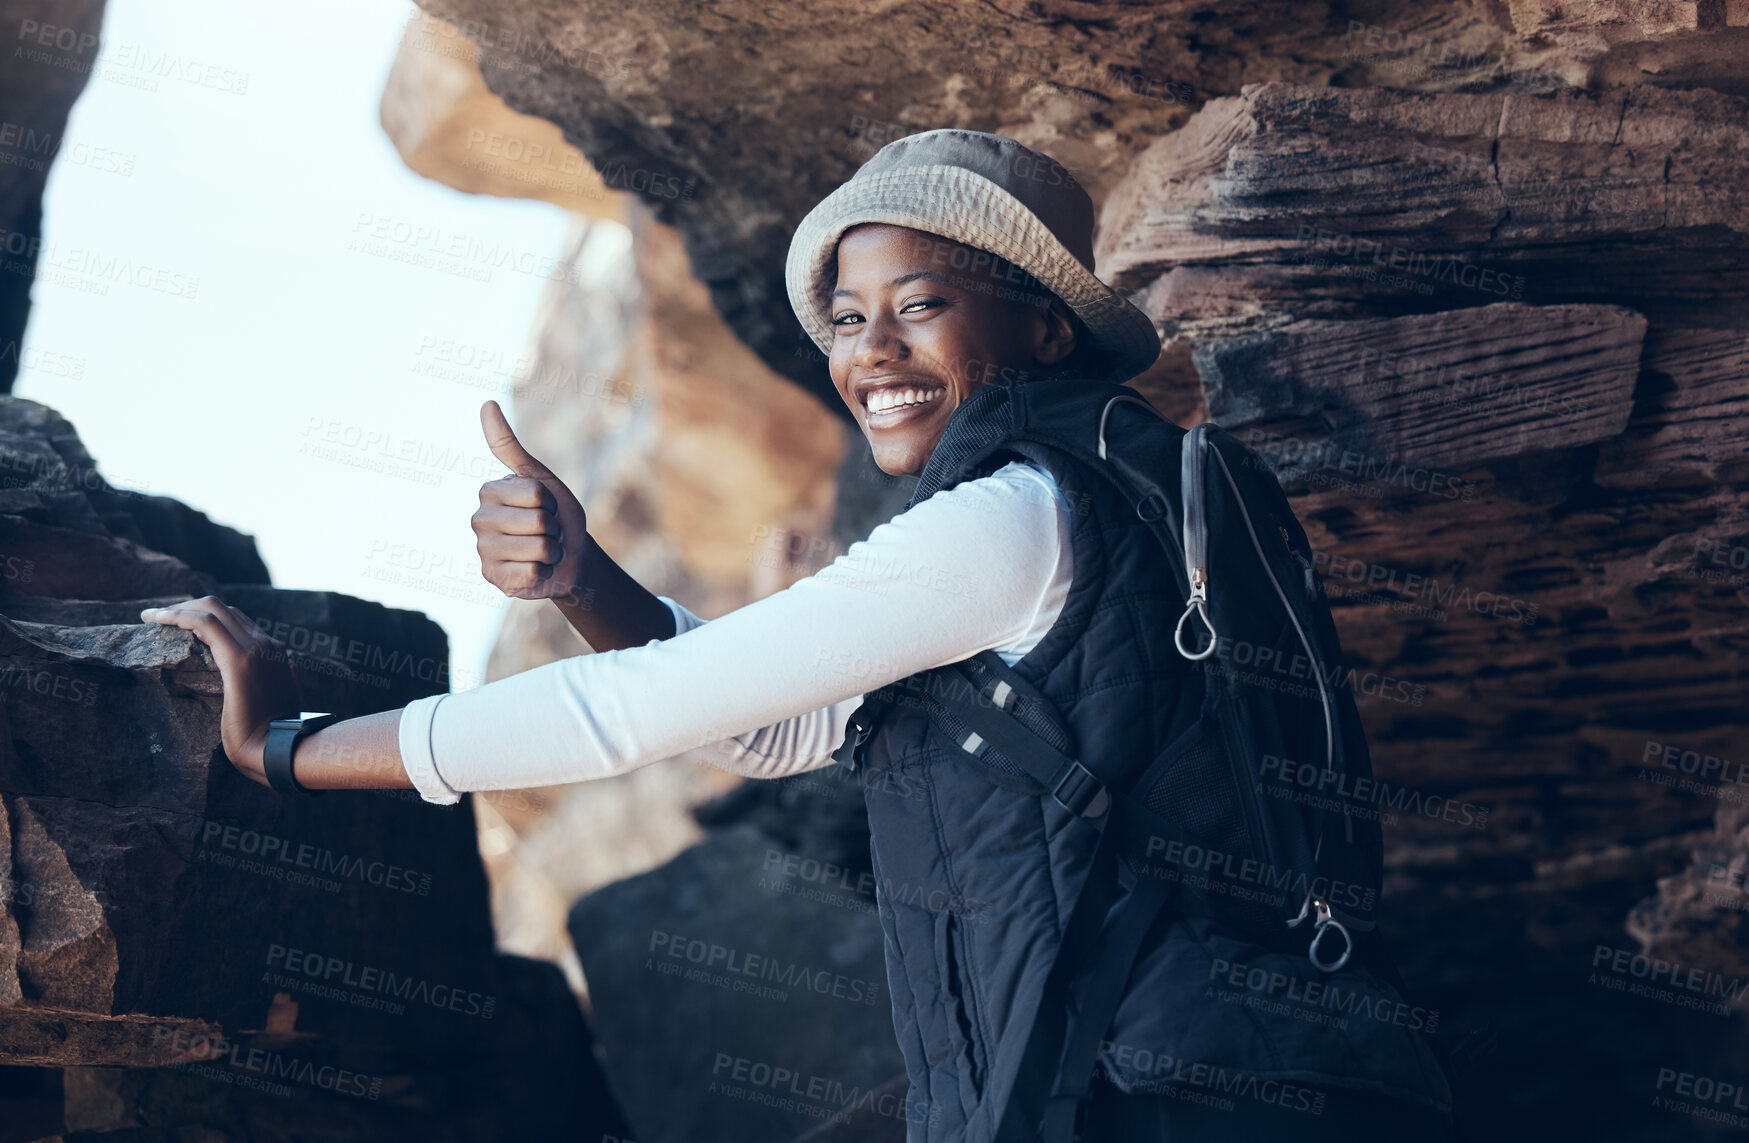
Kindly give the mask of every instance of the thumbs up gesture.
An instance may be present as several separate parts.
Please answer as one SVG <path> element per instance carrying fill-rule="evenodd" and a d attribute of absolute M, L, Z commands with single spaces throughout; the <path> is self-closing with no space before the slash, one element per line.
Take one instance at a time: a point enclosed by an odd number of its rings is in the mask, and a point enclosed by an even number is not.
<path fill-rule="evenodd" d="M 497 402 L 489 399 L 480 410 L 485 439 L 494 456 L 512 470 L 511 474 L 480 486 L 480 507 L 471 518 L 484 578 L 512 599 L 574 599 L 589 541 L 586 514 L 580 502 L 559 478 L 520 444 Z"/>

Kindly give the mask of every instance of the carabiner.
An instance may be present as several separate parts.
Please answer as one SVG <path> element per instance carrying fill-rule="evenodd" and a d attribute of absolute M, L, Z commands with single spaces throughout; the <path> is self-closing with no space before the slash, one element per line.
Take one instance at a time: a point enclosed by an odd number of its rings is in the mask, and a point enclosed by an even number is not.
<path fill-rule="evenodd" d="M 1310 893 L 1298 916 L 1287 923 L 1289 927 L 1295 927 L 1306 919 L 1308 908 L 1315 909 L 1314 934 L 1307 950 L 1308 958 L 1314 966 L 1324 972 L 1334 972 L 1342 968 L 1350 958 L 1354 947 L 1353 939 L 1344 926 L 1334 918 L 1326 901 Z M 1344 948 L 1341 955 L 1330 965 L 1319 959 L 1319 944 L 1331 928 L 1340 933 L 1344 941 Z"/>
<path fill-rule="evenodd" d="M 1175 630 L 1175 647 L 1186 660 L 1199 661 L 1208 657 L 1215 651 L 1218 635 L 1209 617 L 1206 605 L 1207 597 L 1207 573 L 1205 568 L 1194 568 L 1190 570 L 1191 593 Z M 1209 634 L 1209 645 L 1199 652 L 1193 652 L 1185 646 L 1185 626 L 1193 612 L 1199 615 Z"/>

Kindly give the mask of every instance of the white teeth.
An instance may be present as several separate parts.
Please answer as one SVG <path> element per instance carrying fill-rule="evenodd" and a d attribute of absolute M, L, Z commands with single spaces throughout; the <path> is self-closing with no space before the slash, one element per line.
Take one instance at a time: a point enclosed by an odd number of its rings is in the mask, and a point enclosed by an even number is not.
<path fill-rule="evenodd" d="M 868 398 L 867 407 L 871 414 L 880 413 L 903 406 L 926 403 L 939 397 L 945 393 L 944 387 L 926 390 L 913 387 L 904 388 L 884 389 L 871 392 Z"/>

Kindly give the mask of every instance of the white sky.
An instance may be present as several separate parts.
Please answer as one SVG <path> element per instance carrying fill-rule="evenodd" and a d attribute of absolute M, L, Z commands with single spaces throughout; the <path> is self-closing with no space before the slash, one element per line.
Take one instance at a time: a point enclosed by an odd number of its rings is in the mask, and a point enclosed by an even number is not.
<path fill-rule="evenodd" d="M 480 483 L 506 473 L 483 444 L 477 408 L 493 396 L 509 411 L 507 371 L 528 346 L 544 269 L 560 251 L 567 216 L 550 204 L 465 195 L 417 176 L 403 165 L 378 123 L 379 95 L 413 5 L 389 0 L 259 0 L 243 7 L 211 0 L 109 0 L 98 71 L 78 101 L 47 187 L 43 251 L 15 394 L 51 405 L 71 420 L 109 483 L 172 496 L 254 537 L 277 587 L 331 590 L 427 613 L 449 632 L 455 690 L 478 684 L 505 602 L 479 575 L 470 521 Z"/>

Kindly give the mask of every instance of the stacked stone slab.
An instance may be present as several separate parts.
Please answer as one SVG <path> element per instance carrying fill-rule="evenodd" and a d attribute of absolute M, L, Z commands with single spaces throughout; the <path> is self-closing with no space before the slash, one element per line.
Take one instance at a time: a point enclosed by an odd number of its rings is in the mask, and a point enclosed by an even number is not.
<path fill-rule="evenodd" d="M 1493 1025 L 1506 1047 L 1477 1099 L 1546 1100 L 1605 1081 L 1635 1108 L 1594 1100 L 1578 1120 L 1655 1138 L 1669 1123 L 1649 1107 L 1661 1069 L 1694 1073 L 1746 1066 L 1734 1029 L 1749 973 L 1740 817 L 1749 687 L 1741 662 L 1749 563 L 1744 441 L 1749 438 L 1749 114 L 1749 101 L 1709 91 L 1423 94 L 1266 84 L 1208 106 L 1183 130 L 1144 151 L 1106 205 L 1099 261 L 1187 351 L 1164 387 L 1194 385 L 1209 416 L 1251 444 L 1289 489 L 1318 551 L 1350 662 L 1368 675 L 1409 681 L 1413 698 L 1361 693 L 1385 805 L 1403 804 L 1386 828 L 1389 916 L 1406 949 L 1405 970 L 1445 1015 L 1442 1034 Z M 1617 993 L 1650 982 L 1658 964 L 1695 987 Z"/>
<path fill-rule="evenodd" d="M 289 799 L 243 778 L 224 757 L 217 732 L 223 690 L 210 651 L 189 632 L 139 622 L 138 610 L 211 593 L 237 606 L 290 647 L 307 706 L 353 715 L 394 708 L 447 687 L 447 639 L 427 617 L 331 593 L 273 589 L 251 539 L 169 499 L 110 488 L 65 420 L 37 402 L 0 397 L 0 560 L 0 1063 L 46 1071 L 39 1084 L 61 1098 L 61 1120 L 42 1131 L 142 1129 L 151 1140 L 203 1125 L 230 1138 L 384 1138 L 405 1130 L 444 1140 L 614 1130 L 619 1119 L 596 1074 L 581 1013 L 556 967 L 496 954 L 470 805 L 439 810 L 409 792 L 361 791 Z"/>
<path fill-rule="evenodd" d="M 1692 1125 L 1653 1104 L 1661 1074 L 1749 1075 L 1734 1021 L 1680 1004 L 1677 993 L 1627 995 L 1641 964 L 1710 971 L 1736 1001 L 1747 978 L 1742 826 L 1720 774 L 1745 774 L 1744 586 L 1749 585 L 1749 529 L 1745 509 L 1745 139 L 1749 6 L 1711 2 L 1307 5 L 1063 4 L 857 10 L 812 2 L 674 17 L 617 1 L 539 5 L 425 0 L 424 8 L 475 30 L 485 82 L 517 110 L 552 120 L 599 171 L 674 173 L 692 193 L 643 199 L 679 232 L 719 311 L 748 347 L 833 406 L 823 367 L 788 318 L 781 255 L 800 216 L 887 140 L 934 126 L 1001 130 L 1076 168 L 1100 209 L 1099 272 L 1132 294 L 1162 329 L 1163 361 L 1135 384 L 1184 425 L 1212 417 L 1252 442 L 1289 488 L 1319 551 L 1391 810 L 1387 908 L 1414 995 L 1437 1008 L 1477 1137 L 1663 1139 Z"/>

